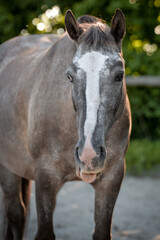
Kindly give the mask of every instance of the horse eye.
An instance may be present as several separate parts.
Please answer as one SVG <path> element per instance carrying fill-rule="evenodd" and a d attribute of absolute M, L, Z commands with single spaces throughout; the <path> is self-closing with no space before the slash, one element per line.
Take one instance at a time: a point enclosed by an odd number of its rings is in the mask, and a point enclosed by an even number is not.
<path fill-rule="evenodd" d="M 119 74 L 115 77 L 115 81 L 119 82 L 123 80 L 123 74 Z"/>
<path fill-rule="evenodd" d="M 67 77 L 72 84 L 73 80 L 72 76 L 68 74 Z"/>

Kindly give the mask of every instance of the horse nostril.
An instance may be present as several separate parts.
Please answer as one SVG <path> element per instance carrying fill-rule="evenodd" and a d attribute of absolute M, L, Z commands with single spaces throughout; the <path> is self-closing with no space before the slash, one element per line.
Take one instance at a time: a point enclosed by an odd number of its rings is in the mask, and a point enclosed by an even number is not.
<path fill-rule="evenodd" d="M 76 146 L 75 149 L 74 153 L 75 157 L 75 158 L 77 161 L 77 162 L 81 163 L 79 156 L 79 147 Z"/>
<path fill-rule="evenodd" d="M 103 169 L 104 165 L 104 161 L 106 158 L 106 151 L 105 147 L 101 146 L 97 147 L 96 155 L 97 154 L 93 159 L 92 162 L 93 167 L 102 167 Z"/>
<path fill-rule="evenodd" d="M 105 147 L 101 146 L 100 149 L 100 160 L 105 160 L 106 156 L 106 151 Z"/>
<path fill-rule="evenodd" d="M 78 159 L 79 158 L 78 153 L 78 149 L 79 149 L 76 145 L 74 153 L 75 154 L 75 158 Z"/>

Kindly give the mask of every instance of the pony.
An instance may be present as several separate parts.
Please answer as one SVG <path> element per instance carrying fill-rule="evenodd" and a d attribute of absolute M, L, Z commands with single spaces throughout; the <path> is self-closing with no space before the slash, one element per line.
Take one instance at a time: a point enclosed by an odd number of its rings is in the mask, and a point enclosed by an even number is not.
<path fill-rule="evenodd" d="M 121 10 L 117 9 L 112 19 L 110 28 L 104 21 L 92 16 L 84 15 L 76 20 L 70 9 L 65 13 L 65 21 L 66 33 L 60 37 L 55 35 L 28 35 L 14 38 L 0 45 L 0 181 L 4 196 L 6 209 L 7 221 L 5 236 L 5 240 L 22 240 L 24 231 L 26 214 L 29 201 L 30 184 L 31 180 L 35 180 L 35 187 L 38 229 L 34 240 L 54 240 L 55 236 L 53 228 L 53 213 L 56 201 L 56 196 L 61 187 L 68 181 L 81 180 L 92 185 L 95 190 L 95 227 L 92 240 L 111 240 L 111 225 L 113 209 L 117 198 L 125 170 L 125 163 L 124 159 L 129 141 L 131 129 L 131 117 L 129 101 L 127 96 L 125 78 L 125 64 L 122 52 L 122 41 L 125 34 L 125 17 Z"/>

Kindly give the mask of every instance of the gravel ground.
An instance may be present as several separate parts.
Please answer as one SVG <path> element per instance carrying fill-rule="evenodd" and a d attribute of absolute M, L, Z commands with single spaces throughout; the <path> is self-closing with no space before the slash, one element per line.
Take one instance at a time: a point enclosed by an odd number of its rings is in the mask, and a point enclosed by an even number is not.
<path fill-rule="evenodd" d="M 126 177 L 123 182 L 114 212 L 112 230 L 113 236 L 113 240 L 160 240 L 160 178 L 155 178 L 157 179 L 147 177 L 143 178 Z M 73 182 L 71 183 L 67 183 L 61 190 L 58 195 L 56 209 L 54 215 L 54 224 L 57 240 L 91 240 L 94 226 L 94 191 L 90 185 L 82 182 Z M 34 190 L 34 183 L 32 189 L 30 212 L 24 238 L 26 240 L 33 240 L 36 230 L 36 212 Z M 2 208 L 2 193 L 0 190 L 0 208 Z M 0 215 L 0 229 L 2 225 L 2 218 Z M 0 240 L 2 238 L 2 230 L 0 230 Z"/>

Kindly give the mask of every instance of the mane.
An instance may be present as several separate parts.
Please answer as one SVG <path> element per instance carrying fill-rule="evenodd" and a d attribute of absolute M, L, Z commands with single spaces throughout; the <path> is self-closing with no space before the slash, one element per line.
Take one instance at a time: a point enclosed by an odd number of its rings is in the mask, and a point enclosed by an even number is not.
<path fill-rule="evenodd" d="M 80 17 L 76 20 L 81 24 L 84 23 L 90 23 L 101 22 L 101 20 L 93 16 L 89 15 L 84 15 Z"/>
<path fill-rule="evenodd" d="M 108 46 L 113 46 L 115 42 L 112 35 L 111 35 L 109 26 L 102 20 L 93 16 L 85 15 L 80 17 L 79 17 L 77 21 L 80 23 L 84 31 L 83 32 L 78 41 L 78 43 L 82 43 L 87 44 L 88 47 L 93 47 L 96 49 L 100 47 L 105 45 Z"/>

